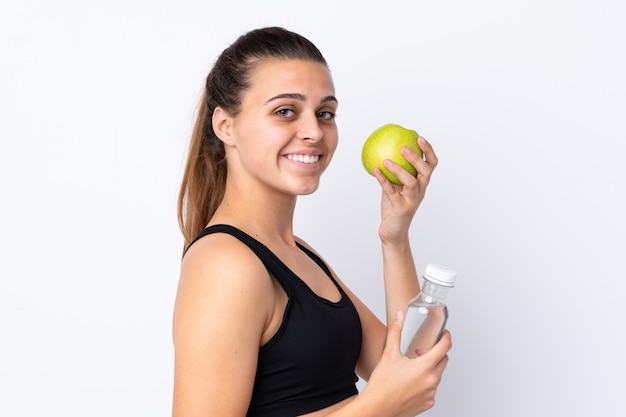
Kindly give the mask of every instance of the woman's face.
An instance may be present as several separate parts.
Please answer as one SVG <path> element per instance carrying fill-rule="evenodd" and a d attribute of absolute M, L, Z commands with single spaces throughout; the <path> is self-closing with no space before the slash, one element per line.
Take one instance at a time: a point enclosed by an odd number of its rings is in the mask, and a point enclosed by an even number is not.
<path fill-rule="evenodd" d="M 231 140 L 226 147 L 229 170 L 229 176 L 233 175 L 251 182 L 256 186 L 262 185 L 293 195 L 308 195 L 317 189 L 321 175 L 329 164 L 337 146 L 338 134 L 334 118 L 338 105 L 331 76 L 327 68 L 323 64 L 299 60 L 268 60 L 259 62 L 251 76 L 251 86 L 242 96 L 241 112 L 232 119 L 230 133 Z"/>

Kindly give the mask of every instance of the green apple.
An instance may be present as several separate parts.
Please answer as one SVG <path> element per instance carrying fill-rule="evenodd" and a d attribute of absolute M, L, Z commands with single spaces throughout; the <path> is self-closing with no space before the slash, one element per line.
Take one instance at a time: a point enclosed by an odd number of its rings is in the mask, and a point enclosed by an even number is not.
<path fill-rule="evenodd" d="M 399 165 L 413 175 L 417 173 L 416 169 L 402 156 L 401 151 L 402 147 L 405 146 L 415 151 L 422 157 L 423 153 L 419 147 L 417 141 L 419 136 L 416 131 L 408 129 L 396 124 L 386 124 L 375 130 L 367 139 L 364 144 L 362 151 L 362 163 L 369 174 L 373 175 L 374 168 L 378 167 L 390 182 L 397 185 L 402 185 L 398 178 L 386 169 L 383 164 L 384 159 L 388 159 Z"/>

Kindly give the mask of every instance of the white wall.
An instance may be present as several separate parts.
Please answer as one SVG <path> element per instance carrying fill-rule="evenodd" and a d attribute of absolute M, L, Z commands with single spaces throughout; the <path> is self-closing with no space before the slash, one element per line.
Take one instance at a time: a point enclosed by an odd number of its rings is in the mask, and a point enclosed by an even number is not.
<path fill-rule="evenodd" d="M 0 5 L 0 172 L 2 251 L 0 266 L 0 416 L 166 416 L 170 413 L 172 378 L 171 314 L 177 281 L 181 241 L 176 222 L 175 203 L 193 114 L 205 76 L 216 55 L 241 33 L 260 26 L 281 25 L 306 35 L 324 51 L 334 75 L 339 99 L 340 147 L 318 193 L 301 198 L 295 230 L 312 243 L 381 318 L 384 313 L 378 240 L 378 185 L 360 166 L 360 148 L 367 134 L 389 121 L 415 128 L 433 143 L 441 161 L 412 231 L 418 269 L 433 261 L 459 270 L 458 286 L 449 297 L 454 349 L 431 416 L 625 416 L 626 276 L 625 170 L 626 58 L 624 51 L 626 5 L 620 1 L 418 1 L 289 3 L 114 0 L 106 2 L 24 0 Z"/>

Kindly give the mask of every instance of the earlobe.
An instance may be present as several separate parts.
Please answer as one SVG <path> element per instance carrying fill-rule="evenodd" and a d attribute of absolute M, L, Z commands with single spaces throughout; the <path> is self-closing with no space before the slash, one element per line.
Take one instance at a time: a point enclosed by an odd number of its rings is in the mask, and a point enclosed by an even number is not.
<path fill-rule="evenodd" d="M 234 142 L 231 134 L 232 118 L 225 110 L 218 106 L 215 109 L 212 116 L 212 124 L 214 132 L 219 139 L 226 145 L 234 146 Z"/>

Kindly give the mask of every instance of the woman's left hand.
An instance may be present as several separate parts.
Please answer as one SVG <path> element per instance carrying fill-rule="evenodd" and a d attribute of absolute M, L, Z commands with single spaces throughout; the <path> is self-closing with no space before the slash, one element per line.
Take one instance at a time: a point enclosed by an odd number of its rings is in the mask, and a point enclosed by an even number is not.
<path fill-rule="evenodd" d="M 379 229 L 380 240 L 385 244 L 399 243 L 404 239 L 408 238 L 408 230 L 413 217 L 423 199 L 433 171 L 437 165 L 438 160 L 431 146 L 421 135 L 418 139 L 418 144 L 424 154 L 423 160 L 416 152 L 404 146 L 401 151 L 404 158 L 416 168 L 417 173 L 415 177 L 403 168 L 389 160 L 384 160 L 385 167 L 401 181 L 402 185 L 394 185 L 386 178 L 378 168 L 374 169 L 374 174 L 382 188 L 381 211 L 381 223 Z"/>

